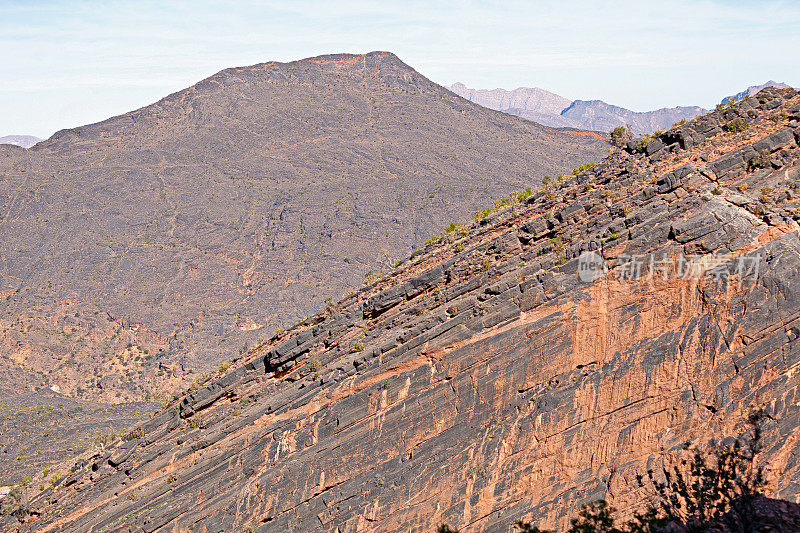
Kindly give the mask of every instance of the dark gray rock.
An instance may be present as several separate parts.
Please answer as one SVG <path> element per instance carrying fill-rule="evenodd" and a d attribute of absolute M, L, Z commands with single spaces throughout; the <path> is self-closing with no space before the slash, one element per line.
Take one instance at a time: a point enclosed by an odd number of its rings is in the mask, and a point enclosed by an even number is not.
<path fill-rule="evenodd" d="M 722 178 L 731 173 L 737 170 L 744 169 L 749 161 L 758 156 L 758 153 L 751 147 L 749 146 L 731 153 L 716 160 L 706 165 L 718 178 Z"/>
<path fill-rule="evenodd" d="M 395 286 L 371 298 L 364 306 L 364 316 L 373 318 L 378 316 L 406 299 L 406 294 L 411 285 L 402 284 L 404 285 Z"/>
<path fill-rule="evenodd" d="M 406 297 L 410 299 L 425 291 L 430 289 L 443 281 L 444 277 L 443 266 L 436 266 L 410 281 L 406 293 Z"/>
<path fill-rule="evenodd" d="M 646 155 L 651 156 L 659 151 L 665 147 L 664 142 L 659 138 L 655 138 L 648 143 L 645 150 Z"/>
<path fill-rule="evenodd" d="M 672 191 L 681 185 L 682 181 L 694 171 L 694 167 L 690 164 L 686 164 L 662 176 L 657 180 L 656 184 L 658 188 L 658 193 L 663 194 Z"/>
<path fill-rule="evenodd" d="M 759 152 L 767 151 L 768 152 L 773 152 L 779 149 L 794 143 L 794 136 L 792 131 L 790 128 L 786 128 L 761 139 L 753 145 L 753 149 Z"/>

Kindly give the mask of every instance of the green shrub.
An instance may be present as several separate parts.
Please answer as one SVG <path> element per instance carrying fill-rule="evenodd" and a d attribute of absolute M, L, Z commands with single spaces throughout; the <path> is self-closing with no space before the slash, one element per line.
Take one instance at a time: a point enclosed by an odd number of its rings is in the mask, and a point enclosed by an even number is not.
<path fill-rule="evenodd" d="M 622 147 L 633 138 L 633 133 L 630 126 L 625 127 L 619 126 L 610 131 L 610 137 L 612 145 L 618 147 Z"/>
<path fill-rule="evenodd" d="M 494 208 L 490 207 L 481 211 L 477 211 L 474 216 L 474 219 L 476 223 L 481 221 L 487 217 L 494 212 Z"/>
<path fill-rule="evenodd" d="M 473 218 L 477 224 L 493 213 L 506 206 L 524 202 L 527 199 L 533 196 L 534 192 L 531 187 L 519 192 L 513 192 L 508 196 L 495 201 L 493 206 L 476 212 Z M 545 176 L 543 180 L 544 184 L 552 183 L 553 179 L 549 176 Z"/>
<path fill-rule="evenodd" d="M 638 144 L 637 145 L 637 149 L 640 153 L 645 151 L 647 146 L 652 139 L 652 137 L 648 134 L 644 134 L 640 139 Z"/>
<path fill-rule="evenodd" d="M 16 485 L 11 488 L 8 494 L 8 497 L 16 501 L 20 501 L 22 498 L 23 493 L 23 489 L 21 485 Z"/>
<path fill-rule="evenodd" d="M 749 127 L 748 123 L 741 119 L 737 119 L 728 123 L 723 126 L 723 130 L 736 133 L 745 131 Z"/>
<path fill-rule="evenodd" d="M 376 272 L 372 271 L 368 271 L 365 275 L 364 280 L 364 285 L 370 285 L 375 282 L 382 277 L 384 273 L 382 270 Z"/>
<path fill-rule="evenodd" d="M 560 234 L 552 238 L 548 239 L 548 243 L 553 249 L 556 253 L 560 253 L 564 251 L 563 236 Z"/>
<path fill-rule="evenodd" d="M 588 163 L 582 164 L 575 168 L 571 173 L 571 175 L 576 175 L 583 171 L 588 170 L 594 167 L 597 164 L 594 162 L 590 162 Z"/>
<path fill-rule="evenodd" d="M 759 153 L 753 157 L 749 161 L 749 166 L 754 169 L 761 168 L 768 168 L 771 164 L 771 156 L 768 151 L 764 151 Z"/>
<path fill-rule="evenodd" d="M 517 201 L 521 203 L 523 202 L 529 198 L 533 195 L 532 188 L 528 188 L 523 191 L 517 194 Z"/>
<path fill-rule="evenodd" d="M 456 234 L 462 237 L 466 237 L 469 233 L 469 228 L 462 224 L 453 222 L 445 228 L 445 234 L 450 235 Z"/>

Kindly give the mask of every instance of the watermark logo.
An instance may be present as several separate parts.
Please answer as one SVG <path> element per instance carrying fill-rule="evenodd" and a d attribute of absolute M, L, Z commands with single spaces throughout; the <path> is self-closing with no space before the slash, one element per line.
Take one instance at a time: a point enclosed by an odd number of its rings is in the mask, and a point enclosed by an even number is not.
<path fill-rule="evenodd" d="M 737 256 L 730 254 L 706 255 L 686 255 L 682 253 L 673 258 L 664 253 L 660 256 L 654 255 L 641 256 L 626 254 L 619 256 L 616 268 L 612 270 L 612 276 L 619 280 L 650 280 L 659 278 L 665 281 L 671 278 L 691 280 L 705 277 L 713 279 L 717 282 L 735 277 L 740 287 L 745 280 L 758 280 L 762 258 L 761 254 Z M 606 263 L 600 254 L 586 251 L 582 253 L 578 262 L 578 275 L 581 281 L 588 283 L 605 276 L 609 270 Z"/>
<path fill-rule="evenodd" d="M 590 251 L 585 251 L 579 256 L 578 265 L 578 275 L 580 280 L 586 283 L 590 283 L 600 278 L 605 276 L 608 270 L 606 263 L 602 256 L 596 252 Z"/>

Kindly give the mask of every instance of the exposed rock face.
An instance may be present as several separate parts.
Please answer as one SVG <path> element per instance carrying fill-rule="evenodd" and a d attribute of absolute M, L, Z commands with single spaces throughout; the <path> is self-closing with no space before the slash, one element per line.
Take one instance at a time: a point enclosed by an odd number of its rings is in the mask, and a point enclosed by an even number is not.
<path fill-rule="evenodd" d="M 225 70 L 147 107 L 98 123 L 60 132 L 26 151 L 5 145 L 0 149 L 0 337 L 7 372 L 0 373 L 0 389 L 24 385 L 44 388 L 57 385 L 63 393 L 108 401 L 140 399 L 149 393 L 182 390 L 195 377 L 273 333 L 319 308 L 326 297 L 338 298 L 351 287 L 360 285 L 366 272 L 387 269 L 445 223 L 466 218 L 485 201 L 598 158 L 609 150 L 605 140 L 560 132 L 479 107 L 434 84 L 387 52 L 362 55 L 333 55 L 282 64 L 275 62 Z"/>
<path fill-rule="evenodd" d="M 599 100 L 586 101 L 580 100 L 572 101 L 539 88 L 520 88 L 510 91 L 502 89 L 486 90 L 471 89 L 460 83 L 451 85 L 450 90 L 463 97 L 486 107 L 531 120 L 548 126 L 574 128 L 607 132 L 616 127 L 630 125 L 632 130 L 638 134 L 649 133 L 670 128 L 676 122 L 691 119 L 705 112 L 702 108 L 696 106 L 667 108 L 644 112 L 637 112 L 611 105 Z"/>
<path fill-rule="evenodd" d="M 517 517 L 534 518 L 541 526 L 563 528 L 582 503 L 605 497 L 625 512 L 638 508 L 648 495 L 635 476 L 677 460 L 685 443 L 704 445 L 711 439 L 739 435 L 749 412 L 764 408 L 766 449 L 758 459 L 767 467 L 770 497 L 796 500 L 800 491 L 800 469 L 796 461 L 800 431 L 800 201 L 799 94 L 768 89 L 751 99 L 670 130 L 640 150 L 618 151 L 594 167 L 492 214 L 466 232 L 430 246 L 377 281 L 259 347 L 257 351 L 172 404 L 105 452 L 85 455 L 52 489 L 29 491 L 29 513 L 4 524 L 25 531 L 129 530 L 134 531 L 430 531 L 443 521 L 467 531 L 506 531 Z M 592 251 L 607 265 L 585 281 L 587 251 Z"/>

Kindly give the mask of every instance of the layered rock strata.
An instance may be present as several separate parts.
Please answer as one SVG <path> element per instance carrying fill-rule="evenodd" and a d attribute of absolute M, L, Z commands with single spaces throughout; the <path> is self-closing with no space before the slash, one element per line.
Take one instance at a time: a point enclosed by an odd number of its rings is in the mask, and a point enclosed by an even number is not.
<path fill-rule="evenodd" d="M 650 493 L 635 480 L 649 468 L 660 473 L 684 448 L 742 434 L 749 413 L 763 409 L 766 448 L 758 458 L 767 470 L 769 496 L 796 501 L 800 492 L 798 456 L 800 384 L 800 190 L 800 97 L 795 91 L 767 89 L 750 99 L 702 117 L 624 151 L 487 216 L 466 231 L 450 233 L 378 280 L 267 342 L 195 390 L 190 391 L 103 452 L 85 455 L 52 488 L 27 493 L 26 511 L 4 523 L 24 531 L 430 531 L 444 521 L 465 531 L 505 531 L 518 518 L 534 519 L 542 526 L 563 529 L 582 504 L 604 497 L 624 513 L 639 509 Z"/>

